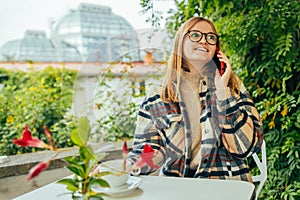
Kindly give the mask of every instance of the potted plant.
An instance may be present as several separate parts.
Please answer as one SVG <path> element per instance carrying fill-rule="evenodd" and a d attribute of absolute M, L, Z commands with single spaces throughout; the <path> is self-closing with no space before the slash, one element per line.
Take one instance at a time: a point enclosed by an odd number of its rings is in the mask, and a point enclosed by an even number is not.
<path fill-rule="evenodd" d="M 104 180 L 101 177 L 110 173 L 111 172 L 107 172 L 93 173 L 97 165 L 107 154 L 102 152 L 96 153 L 88 142 L 91 132 L 89 121 L 85 116 L 80 119 L 76 130 L 72 131 L 70 134 L 70 138 L 73 143 L 78 149 L 78 155 L 69 156 L 64 159 L 68 164 L 66 168 L 74 174 L 64 179 L 59 180 L 57 183 L 66 185 L 68 190 L 71 192 L 73 200 L 74 199 L 90 200 L 94 199 L 101 200 L 103 195 L 106 195 L 102 193 L 96 193 L 93 189 L 92 185 L 98 185 L 101 187 L 109 187 L 109 184 Z M 50 163 L 59 153 L 63 151 L 55 148 L 50 131 L 44 126 L 44 131 L 47 137 L 49 144 L 44 143 L 43 141 L 37 138 L 33 138 L 30 131 L 28 126 L 25 124 L 25 128 L 22 134 L 22 139 L 15 139 L 13 142 L 18 145 L 23 146 L 28 146 L 40 148 L 46 148 L 57 152 L 55 155 L 46 161 L 40 163 L 35 166 L 30 170 L 27 180 L 29 180 L 37 176 L 48 167 Z"/>

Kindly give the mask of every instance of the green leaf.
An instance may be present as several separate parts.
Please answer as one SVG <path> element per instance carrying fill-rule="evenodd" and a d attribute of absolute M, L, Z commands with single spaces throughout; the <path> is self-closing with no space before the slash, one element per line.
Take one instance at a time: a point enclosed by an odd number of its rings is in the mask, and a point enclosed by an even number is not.
<path fill-rule="evenodd" d="M 84 146 L 86 145 L 88 140 L 90 136 L 91 130 L 90 126 L 89 121 L 86 117 L 82 117 L 79 119 L 79 123 L 76 130 L 73 130 L 70 135 L 71 139 L 72 142 L 76 145 L 80 147 Z"/>
<path fill-rule="evenodd" d="M 82 169 L 79 169 L 83 167 L 80 166 L 80 167 L 72 165 L 69 166 L 67 166 L 67 170 L 68 169 L 75 174 L 81 177 L 82 178 L 86 177 L 85 176 L 85 175 Z"/>
<path fill-rule="evenodd" d="M 94 159 L 96 155 L 95 155 L 93 150 L 91 146 L 89 144 L 88 146 L 80 147 L 79 152 L 81 160 L 90 160 Z"/>
<path fill-rule="evenodd" d="M 63 160 L 70 164 L 75 165 L 79 162 L 79 161 L 76 156 L 68 156 L 70 157 L 65 157 Z"/>
<path fill-rule="evenodd" d="M 89 181 L 87 183 L 87 191 L 90 191 L 92 188 L 92 186 L 97 185 L 99 185 L 101 187 L 109 187 L 109 185 L 105 180 L 96 178 L 97 177 L 90 177 Z"/>
<path fill-rule="evenodd" d="M 107 181 L 106 181 L 102 179 L 96 179 L 94 183 L 95 184 L 97 184 L 102 187 L 110 187 L 110 186 Z"/>
<path fill-rule="evenodd" d="M 89 198 L 89 200 L 103 200 L 103 199 L 102 195 L 104 194 L 94 194 L 96 195 L 91 195 Z"/>
<path fill-rule="evenodd" d="M 73 192 L 77 191 L 79 188 L 79 186 L 77 182 L 72 179 L 66 178 L 67 179 L 62 179 L 56 182 L 59 184 L 62 184 L 67 185 L 67 189 Z"/>

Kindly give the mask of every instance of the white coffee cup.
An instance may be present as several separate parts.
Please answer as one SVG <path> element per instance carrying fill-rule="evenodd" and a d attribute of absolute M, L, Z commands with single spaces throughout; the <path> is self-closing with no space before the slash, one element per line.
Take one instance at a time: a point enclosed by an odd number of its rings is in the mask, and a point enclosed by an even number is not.
<path fill-rule="evenodd" d="M 117 159 L 119 160 L 112 160 L 103 162 L 99 164 L 98 168 L 99 172 L 112 172 L 112 174 L 110 174 L 102 176 L 102 179 L 106 180 L 110 186 L 111 187 L 116 187 L 124 185 L 128 181 L 130 174 L 130 163 L 127 162 L 126 164 L 126 168 L 127 169 L 123 170 L 123 160 L 121 159 Z"/>

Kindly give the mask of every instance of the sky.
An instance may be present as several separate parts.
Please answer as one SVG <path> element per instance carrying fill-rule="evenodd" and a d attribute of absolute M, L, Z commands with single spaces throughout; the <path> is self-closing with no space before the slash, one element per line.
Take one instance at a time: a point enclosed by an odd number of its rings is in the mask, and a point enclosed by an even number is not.
<path fill-rule="evenodd" d="M 0 32 L 0 47 L 6 42 L 11 40 L 20 39 L 23 37 L 26 30 L 42 30 L 46 32 L 48 39 L 49 37 L 49 23 L 51 19 L 57 19 L 68 13 L 69 9 L 77 9 L 81 2 L 98 4 L 111 7 L 113 13 L 123 17 L 136 29 L 142 29 L 151 28 L 150 24 L 146 22 L 147 15 L 143 15 L 139 12 L 143 9 L 139 4 L 140 0 L 48 0 L 0 0 L 0 23 L 1 27 Z M 157 1 L 160 5 L 155 4 L 155 8 L 158 8 L 164 12 L 163 10 L 167 11 L 171 3 L 167 1 Z"/>

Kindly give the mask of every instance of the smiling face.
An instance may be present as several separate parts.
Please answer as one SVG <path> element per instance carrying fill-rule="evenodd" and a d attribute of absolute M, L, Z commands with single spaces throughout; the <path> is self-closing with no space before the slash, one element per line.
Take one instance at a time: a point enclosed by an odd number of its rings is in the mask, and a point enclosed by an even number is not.
<path fill-rule="evenodd" d="M 191 72 L 197 70 L 201 69 L 206 63 L 212 59 L 215 53 L 216 49 L 216 45 L 214 45 L 208 44 L 204 34 L 200 41 L 196 42 L 192 42 L 189 38 L 189 34 L 188 34 L 184 37 L 183 46 L 183 50 L 184 64 L 189 68 Z M 194 31 L 199 31 L 202 33 L 215 33 L 214 29 L 211 26 L 208 22 L 204 21 L 200 21 L 190 28 L 189 31 L 193 30 Z"/>

